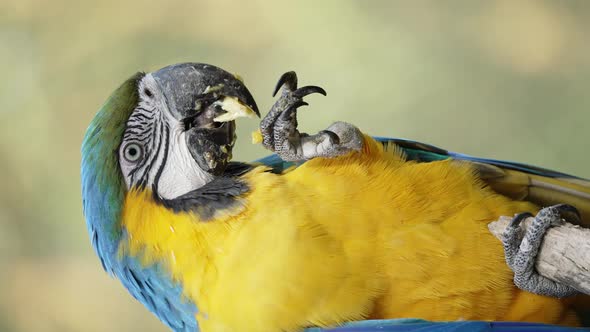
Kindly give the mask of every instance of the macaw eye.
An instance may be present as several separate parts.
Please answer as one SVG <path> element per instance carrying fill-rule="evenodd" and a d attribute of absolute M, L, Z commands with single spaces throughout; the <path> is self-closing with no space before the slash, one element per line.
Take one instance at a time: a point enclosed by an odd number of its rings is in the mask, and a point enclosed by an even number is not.
<path fill-rule="evenodd" d="M 124 153 L 123 154 L 125 159 L 130 162 L 136 162 L 141 158 L 143 154 L 143 150 L 141 146 L 139 144 L 135 143 L 131 143 L 127 145 L 126 145 L 124 149 Z"/>

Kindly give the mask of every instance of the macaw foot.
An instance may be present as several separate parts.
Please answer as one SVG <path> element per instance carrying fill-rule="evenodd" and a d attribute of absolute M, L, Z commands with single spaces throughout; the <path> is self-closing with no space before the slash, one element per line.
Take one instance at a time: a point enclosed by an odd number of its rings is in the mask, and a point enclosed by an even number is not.
<path fill-rule="evenodd" d="M 260 125 L 260 129 L 263 139 L 263 146 L 279 155 L 284 161 L 296 161 L 309 159 L 317 157 L 334 157 L 342 155 L 354 150 L 361 150 L 363 139 L 360 130 L 351 124 L 340 122 L 335 122 L 325 130 L 313 135 L 300 133 L 297 128 L 297 108 L 308 105 L 302 98 L 313 93 L 327 94 L 322 88 L 317 86 L 307 86 L 297 89 L 297 77 L 295 72 L 291 71 L 282 75 L 277 84 L 273 96 L 282 88 L 282 94 L 262 121 Z"/>
<path fill-rule="evenodd" d="M 560 298 L 574 295 L 578 292 L 573 288 L 556 282 L 538 274 L 534 267 L 537 254 L 542 242 L 546 230 L 551 226 L 556 226 L 563 223 L 562 217 L 572 218 L 576 221 L 580 221 L 580 215 L 578 211 L 575 207 L 565 204 L 561 204 L 544 208 L 539 211 L 530 227 L 525 232 L 520 226 L 521 221 L 534 215 L 527 212 L 516 215 L 503 233 L 503 244 L 506 262 L 514 273 L 514 282 L 517 287 L 526 291 L 541 295 L 556 297 Z"/>

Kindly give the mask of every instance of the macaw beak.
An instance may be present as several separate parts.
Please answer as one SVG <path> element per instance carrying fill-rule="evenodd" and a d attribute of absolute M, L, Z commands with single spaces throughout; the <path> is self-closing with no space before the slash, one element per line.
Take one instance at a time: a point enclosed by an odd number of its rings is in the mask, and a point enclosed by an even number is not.
<path fill-rule="evenodd" d="M 162 68 L 152 74 L 164 94 L 168 108 L 174 118 L 184 124 L 187 145 L 192 156 L 202 169 L 214 175 L 221 175 L 232 156 L 231 152 L 235 142 L 235 119 L 239 117 L 245 117 L 261 116 L 252 96 L 241 80 L 234 75 L 214 66 L 197 63 L 183 63 Z"/>

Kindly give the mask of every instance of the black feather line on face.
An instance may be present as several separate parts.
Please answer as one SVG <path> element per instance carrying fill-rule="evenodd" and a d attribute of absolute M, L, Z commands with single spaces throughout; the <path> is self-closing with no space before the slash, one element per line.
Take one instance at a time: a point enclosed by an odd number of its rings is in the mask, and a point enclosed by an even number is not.
<path fill-rule="evenodd" d="M 164 133 L 164 125 L 160 122 L 155 122 L 152 129 L 152 138 L 153 136 L 152 144 L 157 144 L 155 152 L 152 156 L 147 156 L 146 154 L 146 159 L 151 158 L 151 162 L 147 166 L 145 170 L 142 178 L 139 185 L 141 188 L 145 187 L 148 183 L 152 168 L 157 161 L 161 151 L 162 151 L 162 144 Z M 168 146 L 164 147 L 167 151 Z M 164 167 L 161 164 L 160 167 Z"/>
<path fill-rule="evenodd" d="M 166 125 L 164 127 L 164 131 L 163 135 L 164 141 L 163 146 L 164 144 L 164 152 L 162 162 L 161 162 L 156 174 L 154 178 L 154 181 L 152 186 L 153 188 L 153 193 L 157 193 L 158 191 L 158 183 L 167 161 L 169 149 L 169 144 L 170 136 L 169 138 L 170 131 L 169 127 L 170 126 Z M 162 139 L 160 139 L 160 147 L 162 144 Z M 156 163 L 156 160 L 152 161 Z"/>

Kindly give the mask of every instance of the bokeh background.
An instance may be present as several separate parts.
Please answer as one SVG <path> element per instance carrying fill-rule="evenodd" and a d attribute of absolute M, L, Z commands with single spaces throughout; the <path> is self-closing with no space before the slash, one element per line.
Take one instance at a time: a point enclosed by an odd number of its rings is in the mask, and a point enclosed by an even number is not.
<path fill-rule="evenodd" d="M 312 106 L 300 112 L 300 127 L 312 133 L 339 119 L 354 123 L 368 133 L 417 139 L 452 150 L 485 157 L 518 160 L 590 178 L 590 41 L 590 1 L 434 1 L 347 1 L 343 0 L 257 1 L 173 1 L 1 0 L 0 5 L 0 235 L 0 331 L 167 331 L 158 321 L 103 272 L 90 247 L 81 208 L 79 176 L 80 145 L 85 129 L 95 112 L 115 87 L 136 71 L 152 71 L 168 64 L 187 61 L 208 62 L 242 75 L 263 111 L 272 104 L 271 92 L 279 75 L 288 70 L 297 70 L 302 84 L 319 84 L 328 90 L 328 97 L 314 96 L 307 99 Z M 234 153 L 238 159 L 248 160 L 265 155 L 265 150 L 249 143 L 249 134 L 257 122 L 245 119 L 239 123 L 241 139 Z"/>

